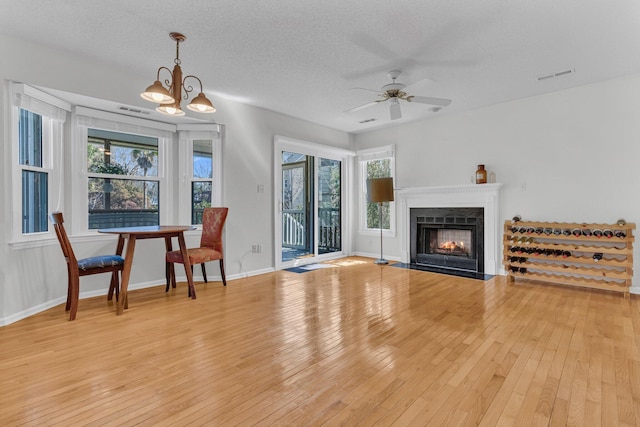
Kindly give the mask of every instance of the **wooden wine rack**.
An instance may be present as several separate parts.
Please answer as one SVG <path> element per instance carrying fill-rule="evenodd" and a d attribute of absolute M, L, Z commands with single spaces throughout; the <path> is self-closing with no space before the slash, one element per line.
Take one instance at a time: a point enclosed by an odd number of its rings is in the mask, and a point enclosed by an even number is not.
<path fill-rule="evenodd" d="M 503 262 L 510 281 L 523 279 L 620 292 L 628 299 L 633 275 L 633 248 L 635 223 L 627 223 L 623 225 L 613 224 L 596 224 L 545 222 L 506 221 L 504 225 L 503 247 L 504 251 Z M 614 234 L 610 237 L 602 236 L 598 237 L 593 234 L 594 230 Z"/>

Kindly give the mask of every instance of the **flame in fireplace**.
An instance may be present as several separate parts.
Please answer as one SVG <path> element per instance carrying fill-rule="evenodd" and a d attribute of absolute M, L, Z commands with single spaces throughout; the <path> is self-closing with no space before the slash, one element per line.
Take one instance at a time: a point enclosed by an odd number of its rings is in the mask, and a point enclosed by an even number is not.
<path fill-rule="evenodd" d="M 460 250 L 464 250 L 464 242 L 462 242 L 462 241 L 458 243 L 453 241 L 449 241 L 441 244 L 440 247 L 442 249 L 453 251 L 457 249 Z"/>

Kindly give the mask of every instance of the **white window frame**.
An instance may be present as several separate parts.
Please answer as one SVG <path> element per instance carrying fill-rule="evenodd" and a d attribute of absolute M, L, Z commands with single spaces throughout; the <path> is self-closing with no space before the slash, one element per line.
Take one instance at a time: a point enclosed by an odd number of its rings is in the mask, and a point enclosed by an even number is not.
<path fill-rule="evenodd" d="M 169 165 L 169 144 L 173 141 L 177 126 L 169 124 L 101 111 L 76 105 L 73 109 L 72 119 L 73 125 L 72 149 L 70 154 L 71 182 L 71 190 L 74 197 L 72 201 L 72 211 L 75 219 L 71 223 L 72 235 L 92 235 L 97 234 L 97 230 L 89 230 L 88 225 L 88 180 L 90 176 L 88 169 L 87 150 L 88 132 L 89 128 L 158 138 L 158 176 L 151 179 L 158 181 L 160 186 L 159 199 L 160 197 L 159 216 L 160 225 L 172 222 L 172 205 L 170 195 L 175 194 L 171 187 L 171 169 Z"/>
<path fill-rule="evenodd" d="M 6 82 L 5 87 L 10 94 L 10 145 L 9 149 L 11 165 L 6 165 L 12 172 L 12 182 L 21 184 L 11 186 L 12 190 L 7 192 L 7 198 L 11 198 L 6 205 L 11 212 L 10 233 L 10 246 L 16 248 L 41 246 L 43 240 L 52 240 L 56 238 L 53 227 L 48 227 L 47 232 L 27 233 L 22 233 L 22 170 L 28 170 L 47 173 L 48 210 L 47 214 L 59 209 L 63 201 L 63 182 L 62 167 L 64 132 L 64 123 L 71 108 L 70 104 L 30 86 L 21 83 L 11 82 Z M 18 123 L 21 109 L 27 110 L 40 115 L 42 119 L 42 167 L 29 166 L 20 164 L 19 155 L 19 130 Z"/>
<path fill-rule="evenodd" d="M 377 160 L 390 159 L 390 173 L 395 185 L 396 181 L 395 172 L 395 145 L 389 145 L 368 149 L 360 150 L 356 153 L 359 164 L 359 180 L 360 184 L 359 199 L 359 218 L 360 228 L 359 233 L 363 235 L 373 235 L 380 236 L 380 228 L 368 228 L 366 215 L 367 213 L 367 162 Z M 390 202 L 390 228 L 381 230 L 384 236 L 392 237 L 396 237 L 396 209 L 395 202 Z"/>
<path fill-rule="evenodd" d="M 176 127 L 179 135 L 178 154 L 179 158 L 178 171 L 179 181 L 178 185 L 179 207 L 178 218 L 180 224 L 191 224 L 192 194 L 192 182 L 212 182 L 212 206 L 222 206 L 222 132 L 221 125 L 215 124 L 181 124 Z M 193 140 L 212 140 L 212 162 L 213 171 L 211 179 L 193 177 Z M 192 224 L 200 229 L 202 224 Z"/>

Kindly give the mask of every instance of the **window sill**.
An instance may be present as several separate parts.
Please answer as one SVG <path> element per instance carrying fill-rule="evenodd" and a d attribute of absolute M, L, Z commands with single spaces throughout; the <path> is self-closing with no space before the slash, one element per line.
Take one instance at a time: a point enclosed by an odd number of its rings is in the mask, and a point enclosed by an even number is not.
<path fill-rule="evenodd" d="M 21 240 L 13 241 L 9 242 L 9 248 L 12 250 L 19 250 L 37 248 L 54 245 L 59 245 L 58 241 L 56 237 L 47 235 L 37 239 Z"/>

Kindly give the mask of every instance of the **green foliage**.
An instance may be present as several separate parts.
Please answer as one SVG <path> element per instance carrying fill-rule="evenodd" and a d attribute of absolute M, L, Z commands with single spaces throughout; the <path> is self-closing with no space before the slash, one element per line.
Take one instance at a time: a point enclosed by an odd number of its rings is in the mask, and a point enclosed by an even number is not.
<path fill-rule="evenodd" d="M 367 228 L 374 229 L 379 229 L 381 228 L 386 230 L 390 229 L 390 203 L 386 202 L 382 203 L 382 227 L 380 224 L 380 207 L 378 203 L 374 203 L 366 202 L 367 216 Z M 391 176 L 391 163 L 389 158 L 383 159 L 368 161 L 366 166 L 367 170 L 367 178 L 382 178 Z"/>
<path fill-rule="evenodd" d="M 119 164 L 106 163 L 102 162 L 99 162 L 93 165 L 92 164 L 91 172 L 107 174 L 120 175 L 127 175 L 127 171 L 124 167 Z"/>

